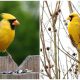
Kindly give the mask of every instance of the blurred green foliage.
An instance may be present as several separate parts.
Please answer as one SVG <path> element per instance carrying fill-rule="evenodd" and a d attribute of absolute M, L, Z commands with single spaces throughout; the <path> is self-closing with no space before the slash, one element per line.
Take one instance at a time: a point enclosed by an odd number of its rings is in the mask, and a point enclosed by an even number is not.
<path fill-rule="evenodd" d="M 20 23 L 19 27 L 16 28 L 16 34 L 15 38 L 13 42 L 8 49 L 8 51 L 12 56 L 14 60 L 18 65 L 21 64 L 24 59 L 29 55 L 35 55 L 39 54 L 39 1 L 0 1 L 0 13 L 10 13 L 14 15 Z"/>

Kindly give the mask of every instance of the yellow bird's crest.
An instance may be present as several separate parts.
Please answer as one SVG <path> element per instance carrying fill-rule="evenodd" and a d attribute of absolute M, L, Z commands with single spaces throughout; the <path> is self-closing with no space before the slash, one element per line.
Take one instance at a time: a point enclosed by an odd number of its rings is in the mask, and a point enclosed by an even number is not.
<path fill-rule="evenodd" d="M 17 18 L 12 15 L 8 13 L 2 13 L 1 16 L 3 19 L 8 19 L 6 20 L 11 19 L 15 19 Z"/>

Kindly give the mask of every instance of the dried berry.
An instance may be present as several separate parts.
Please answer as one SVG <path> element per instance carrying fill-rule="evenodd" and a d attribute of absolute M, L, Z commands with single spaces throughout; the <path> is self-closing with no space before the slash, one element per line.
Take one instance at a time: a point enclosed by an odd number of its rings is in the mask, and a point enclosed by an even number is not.
<path fill-rule="evenodd" d="M 42 51 L 42 49 L 39 50 Z"/>
<path fill-rule="evenodd" d="M 48 69 L 48 66 L 46 64 L 45 68 Z"/>
<path fill-rule="evenodd" d="M 77 54 L 74 53 L 71 55 L 75 56 Z"/>
<path fill-rule="evenodd" d="M 76 65 L 76 68 L 78 68 L 78 65 Z"/>
<path fill-rule="evenodd" d="M 76 74 L 77 74 L 77 71 L 73 72 Z"/>
<path fill-rule="evenodd" d="M 61 10 L 60 8 L 58 12 L 61 12 Z"/>
<path fill-rule="evenodd" d="M 51 31 L 51 28 L 49 26 L 48 30 Z"/>
<path fill-rule="evenodd" d="M 50 50 L 50 47 L 47 47 L 47 50 Z"/>
<path fill-rule="evenodd" d="M 72 70 L 70 67 L 69 71 L 71 72 Z"/>

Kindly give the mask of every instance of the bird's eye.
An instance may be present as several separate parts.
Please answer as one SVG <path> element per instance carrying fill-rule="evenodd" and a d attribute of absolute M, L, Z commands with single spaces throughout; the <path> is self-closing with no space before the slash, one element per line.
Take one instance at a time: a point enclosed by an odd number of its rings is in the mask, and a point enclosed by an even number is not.
<path fill-rule="evenodd" d="M 16 19 L 9 19 L 8 21 L 12 24 Z"/>

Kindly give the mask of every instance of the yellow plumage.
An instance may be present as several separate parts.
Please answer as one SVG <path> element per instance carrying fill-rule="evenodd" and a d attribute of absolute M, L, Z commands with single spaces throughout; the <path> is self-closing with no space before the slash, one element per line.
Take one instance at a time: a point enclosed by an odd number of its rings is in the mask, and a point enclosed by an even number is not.
<path fill-rule="evenodd" d="M 76 14 L 74 13 L 73 15 L 73 13 L 69 16 L 73 16 L 72 20 L 69 22 L 68 26 L 68 30 L 69 34 L 73 39 L 77 47 L 80 49 L 80 17 Z"/>
<path fill-rule="evenodd" d="M 67 19 L 71 21 L 69 22 L 68 26 L 68 30 L 71 41 L 74 47 L 80 52 L 80 18 L 78 14 L 76 13 L 71 13 Z M 80 53 L 78 53 L 78 59 L 80 62 Z M 79 68 L 79 72 L 80 70 L 80 64 L 78 66 Z"/>
<path fill-rule="evenodd" d="M 19 23 L 13 15 L 7 13 L 3 13 L 1 14 L 2 20 L 0 22 L 0 51 L 5 51 L 7 49 L 14 39 L 15 35 L 15 29 L 13 27 L 17 26 L 15 24 L 16 22 Z M 11 26 L 12 26 L 12 27 L 11 28 Z"/>
<path fill-rule="evenodd" d="M 12 19 L 16 19 L 16 17 L 8 13 L 1 13 L 2 18 L 7 20 Z"/>

